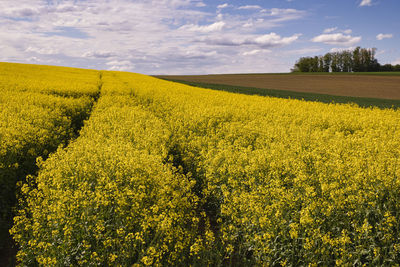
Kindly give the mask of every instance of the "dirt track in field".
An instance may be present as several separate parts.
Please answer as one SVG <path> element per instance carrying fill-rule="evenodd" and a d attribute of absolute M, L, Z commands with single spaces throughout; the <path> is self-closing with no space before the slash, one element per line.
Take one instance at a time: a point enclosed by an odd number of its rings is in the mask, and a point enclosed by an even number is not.
<path fill-rule="evenodd" d="M 272 89 L 324 94 L 345 96 L 362 97 L 390 99 L 400 99 L 400 76 L 359 75 L 303 75 L 299 74 L 291 75 L 255 74 L 226 74 L 222 75 L 194 75 L 174 76 L 156 76 L 162 78 L 202 83 L 219 84 L 248 87 Z"/>

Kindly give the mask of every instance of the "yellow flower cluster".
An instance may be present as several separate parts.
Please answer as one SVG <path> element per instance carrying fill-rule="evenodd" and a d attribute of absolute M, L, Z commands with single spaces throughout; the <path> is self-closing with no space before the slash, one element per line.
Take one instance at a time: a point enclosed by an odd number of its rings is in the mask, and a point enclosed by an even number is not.
<path fill-rule="evenodd" d="M 128 266 L 133 264 L 148 265 L 160 265 L 183 264 L 197 233 L 195 215 L 196 196 L 192 191 L 194 182 L 189 180 L 172 165 L 168 162 L 169 142 L 171 135 L 164 122 L 149 112 L 141 108 L 135 98 L 130 96 L 131 91 L 110 72 L 103 75 L 103 88 L 101 96 L 78 138 L 67 147 L 59 150 L 44 162 L 36 180 L 37 186 L 25 186 L 28 206 L 14 219 L 15 223 L 12 231 L 15 239 L 21 247 L 18 257 L 22 265 L 28 265 L 34 262 L 45 265 L 48 261 L 55 265 L 71 265 Z"/>
<path fill-rule="evenodd" d="M 89 114 L 94 101 L 94 91 L 80 92 L 80 97 L 71 97 L 70 91 L 78 90 L 72 87 L 90 88 L 99 91 L 99 74 L 92 71 L 73 70 L 73 69 L 5 63 L 0 63 L 0 247 L 1 247 L 11 223 L 11 208 L 15 203 L 15 185 L 18 180 L 23 180 L 27 174 L 33 174 L 37 171 L 36 162 L 37 157 L 46 157 L 60 145 L 66 145 L 68 140 L 76 134 L 83 121 Z M 71 86 L 68 81 L 76 79 Z M 82 74 L 81 79 L 75 78 Z"/>
<path fill-rule="evenodd" d="M 345 265 L 358 264 L 391 265 L 399 262 L 400 228 L 400 112 L 395 110 L 365 109 L 352 105 L 327 104 L 254 96 L 247 96 L 196 88 L 139 75 L 126 75 L 120 77 L 134 88 L 134 95 L 145 108 L 164 120 L 172 133 L 176 156 L 188 176 L 196 181 L 195 192 L 200 197 L 198 206 L 206 213 L 208 222 L 215 239 L 213 249 L 206 248 L 207 257 L 220 264 L 295 265 L 332 265 L 339 263 Z"/>
<path fill-rule="evenodd" d="M 22 265 L 38 264 L 65 265 L 156 265 L 270 265 L 275 266 L 396 265 L 400 260 L 400 114 L 397 110 L 366 109 L 351 105 L 325 104 L 295 100 L 235 94 L 192 87 L 137 74 L 103 71 L 101 95 L 79 137 L 66 148 L 61 148 L 42 164 L 34 185 L 23 185 L 26 202 L 14 220 L 13 235 L 20 247 L 18 258 Z"/>
<path fill-rule="evenodd" d="M 47 94 L 75 97 L 86 96 L 96 96 L 101 85 L 101 72 L 94 70 L 86 70 L 64 67 L 59 67 L 35 65 L 10 63 L 0 63 L 0 90 L 40 92 Z"/>

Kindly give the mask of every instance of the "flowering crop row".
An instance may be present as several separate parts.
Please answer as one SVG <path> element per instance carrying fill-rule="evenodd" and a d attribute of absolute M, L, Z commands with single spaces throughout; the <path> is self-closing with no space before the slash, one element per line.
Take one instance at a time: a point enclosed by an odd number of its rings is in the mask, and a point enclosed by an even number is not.
<path fill-rule="evenodd" d="M 10 227 L 11 217 L 11 206 L 15 204 L 15 185 L 18 180 L 23 180 L 27 174 L 33 174 L 37 171 L 36 162 L 37 157 L 46 157 L 60 145 L 65 145 L 69 139 L 75 135 L 82 122 L 88 115 L 94 100 L 91 92 L 78 98 L 64 97 L 50 92 L 56 90 L 60 92 L 68 92 L 69 88 L 67 81 L 74 78 L 81 72 L 86 78 L 81 79 L 82 89 L 92 82 L 92 88 L 98 88 L 99 75 L 93 72 L 88 73 L 76 70 L 74 74 L 66 73 L 63 68 L 45 67 L 36 67 L 16 64 L 0 63 L 0 71 L 0 190 L 0 248 L 6 239 L 5 235 Z M 59 82 L 53 82 L 62 77 L 64 83 L 61 88 Z M 53 74 L 59 77 L 54 79 Z M 75 80 L 76 85 L 80 84 Z"/>
<path fill-rule="evenodd" d="M 44 265 L 245 265 L 312 265 L 394 265 L 400 261 L 400 161 L 400 112 L 395 110 L 365 109 L 352 105 L 340 105 L 234 94 L 197 88 L 130 73 L 104 72 L 101 96 L 78 139 L 65 148 L 61 148 L 42 164 L 35 183 L 23 185 L 22 190 L 25 195 L 12 232 L 21 249 L 18 258 L 25 266 L 37 262 Z"/>
<path fill-rule="evenodd" d="M 78 138 L 67 147 L 58 151 L 42 164 L 39 175 L 32 186 L 25 185 L 22 189 L 26 196 L 27 205 L 14 220 L 14 238 L 21 247 L 18 257 L 25 266 L 36 262 L 43 265 L 100 265 L 130 266 L 134 263 L 151 264 L 165 264 L 180 263 L 190 252 L 190 245 L 195 238 L 197 221 L 193 208 L 197 199 L 191 189 L 194 183 L 190 181 L 167 161 L 170 133 L 164 123 L 149 112 L 142 109 L 131 95 L 131 89 L 115 79 L 113 73 L 106 73 L 103 77 L 102 94 Z"/>

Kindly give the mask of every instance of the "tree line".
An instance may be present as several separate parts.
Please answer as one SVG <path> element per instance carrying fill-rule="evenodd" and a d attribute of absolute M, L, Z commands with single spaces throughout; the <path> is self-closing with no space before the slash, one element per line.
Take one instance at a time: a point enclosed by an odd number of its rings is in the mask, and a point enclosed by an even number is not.
<path fill-rule="evenodd" d="M 305 57 L 300 58 L 295 64 L 291 72 L 367 72 L 390 71 L 400 71 L 400 64 L 394 65 L 389 64 L 381 65 L 375 57 L 376 48 L 364 48 L 358 47 L 353 50 L 345 50 L 337 52 L 333 52 L 327 53 L 323 56 Z"/>

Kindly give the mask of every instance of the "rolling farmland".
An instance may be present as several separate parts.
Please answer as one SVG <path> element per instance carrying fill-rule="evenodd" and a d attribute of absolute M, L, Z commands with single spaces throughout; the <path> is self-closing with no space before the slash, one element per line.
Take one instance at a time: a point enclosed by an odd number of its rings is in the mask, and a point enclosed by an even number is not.
<path fill-rule="evenodd" d="M 245 95 L 200 88 L 167 81 L 140 74 L 1 63 L 0 89 L 4 97 L 0 99 L 1 187 L 8 196 L 3 217 L 6 222 L 14 215 L 11 234 L 18 248 L 17 260 L 22 265 L 117 265 L 175 266 L 312 265 L 393 265 L 400 261 L 400 160 L 400 111 L 394 109 L 364 108 L 349 104 L 329 104 L 290 99 Z M 18 204 L 13 214 L 11 208 L 17 191 Z"/>
<path fill-rule="evenodd" d="M 400 100 L 400 73 L 363 73 L 349 74 L 345 73 L 333 74 L 314 74 L 310 73 L 304 74 L 236 74 L 206 75 L 173 75 L 157 76 L 157 77 L 169 80 L 210 84 L 215 84 L 258 88 L 265 89 L 271 89 L 296 92 L 343 96 Z"/>

